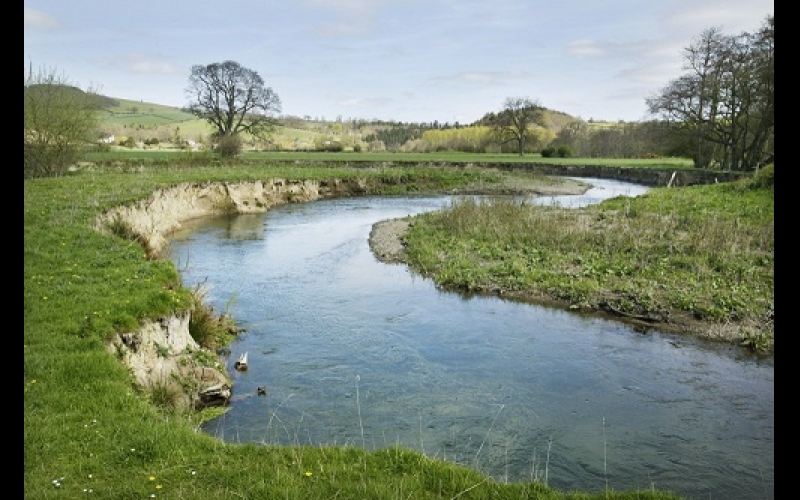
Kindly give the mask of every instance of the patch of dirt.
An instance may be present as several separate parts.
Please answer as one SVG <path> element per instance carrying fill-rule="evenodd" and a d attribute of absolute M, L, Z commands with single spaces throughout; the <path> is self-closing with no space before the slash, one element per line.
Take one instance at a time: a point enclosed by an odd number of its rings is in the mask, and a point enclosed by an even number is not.
<path fill-rule="evenodd" d="M 388 263 L 405 263 L 407 262 L 404 236 L 411 224 L 411 219 L 407 216 L 406 218 L 392 219 L 378 222 L 373 225 L 369 237 L 369 241 L 370 247 L 373 253 L 381 262 Z"/>

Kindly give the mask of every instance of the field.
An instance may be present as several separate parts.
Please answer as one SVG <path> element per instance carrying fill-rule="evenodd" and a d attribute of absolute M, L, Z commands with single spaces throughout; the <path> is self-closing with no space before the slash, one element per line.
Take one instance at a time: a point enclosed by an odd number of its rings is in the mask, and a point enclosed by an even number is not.
<path fill-rule="evenodd" d="M 114 98 L 104 98 L 105 105 L 101 112 L 101 138 L 114 138 L 107 150 L 174 151 L 186 150 L 185 141 L 190 141 L 207 147 L 207 140 L 215 131 L 208 123 L 179 108 L 152 103 Z M 276 127 L 267 142 L 254 141 L 251 137 L 245 136 L 245 152 L 273 150 L 299 152 L 319 150 L 327 141 L 340 142 L 345 152 L 357 149 L 366 150 L 367 146 L 365 140 L 379 132 L 395 128 L 424 128 L 430 124 L 412 124 L 377 122 L 364 120 L 352 121 L 315 119 L 308 117 L 280 116 Z M 551 135 L 576 119 L 560 112 L 548 111 L 545 123 Z M 586 122 L 587 129 L 606 129 L 621 126 L 619 122 Z M 137 146 L 119 146 L 127 138 L 132 138 Z M 507 159 L 514 155 L 500 155 Z"/>

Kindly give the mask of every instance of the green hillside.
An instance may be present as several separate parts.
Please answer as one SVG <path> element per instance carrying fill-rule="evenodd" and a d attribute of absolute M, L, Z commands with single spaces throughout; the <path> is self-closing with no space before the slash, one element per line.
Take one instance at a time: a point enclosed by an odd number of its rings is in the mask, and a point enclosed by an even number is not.
<path fill-rule="evenodd" d="M 130 137 L 139 142 L 153 142 L 156 138 L 161 149 L 173 147 L 180 139 L 203 144 L 214 131 L 211 125 L 180 108 L 153 103 L 108 97 L 102 97 L 101 102 L 101 137 L 114 136 L 114 144 L 118 144 Z M 329 131 L 329 124 L 293 119 L 290 126 L 281 126 L 275 132 L 273 140 L 276 144 L 301 146 L 307 144 L 310 148 L 316 139 Z"/>
<path fill-rule="evenodd" d="M 100 138 L 114 138 L 110 144 L 112 148 L 118 148 L 127 142 L 127 149 L 132 147 L 157 150 L 186 148 L 188 143 L 201 145 L 207 147 L 214 130 L 211 125 L 180 108 L 147 102 L 101 96 L 99 100 L 101 111 Z M 340 143 L 344 150 L 368 149 L 371 141 L 380 141 L 387 150 L 398 150 L 402 145 L 421 138 L 424 131 L 432 129 L 445 130 L 452 127 L 423 123 L 407 123 L 359 120 L 341 121 L 324 121 L 288 115 L 278 117 L 280 123 L 268 141 L 261 142 L 245 137 L 246 149 L 252 150 L 309 151 L 325 149 L 325 144 Z M 563 128 L 577 121 L 592 129 L 619 126 L 619 123 L 601 122 L 588 123 L 562 112 L 546 109 L 543 124 L 553 138 Z M 453 129 L 464 129 L 470 125 L 456 125 Z"/>
<path fill-rule="evenodd" d="M 167 125 L 197 120 L 195 116 L 178 108 L 140 101 L 111 98 L 103 100 L 107 105 L 102 108 L 102 123 L 107 124 L 152 126 Z"/>

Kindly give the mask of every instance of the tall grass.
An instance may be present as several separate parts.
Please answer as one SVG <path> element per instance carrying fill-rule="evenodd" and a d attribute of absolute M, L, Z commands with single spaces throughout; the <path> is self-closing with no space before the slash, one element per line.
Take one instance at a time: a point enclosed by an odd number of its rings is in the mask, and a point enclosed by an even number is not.
<path fill-rule="evenodd" d="M 443 286 L 469 292 L 497 293 L 535 300 L 555 300 L 577 310 L 603 311 L 741 343 L 760 352 L 774 348 L 774 196 L 772 188 L 754 187 L 752 180 L 733 183 L 672 189 L 659 187 L 638 198 L 621 197 L 581 209 L 541 206 L 519 197 L 465 198 L 456 201 L 442 211 L 418 215 L 407 238 L 410 266 Z"/>

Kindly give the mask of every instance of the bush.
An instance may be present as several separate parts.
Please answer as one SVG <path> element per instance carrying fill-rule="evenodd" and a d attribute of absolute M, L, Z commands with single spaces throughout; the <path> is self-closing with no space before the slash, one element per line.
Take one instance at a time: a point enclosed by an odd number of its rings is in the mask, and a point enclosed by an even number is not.
<path fill-rule="evenodd" d="M 557 152 L 555 148 L 553 147 L 548 147 L 541 150 L 541 156 L 545 158 L 551 158 L 555 156 Z"/>
<path fill-rule="evenodd" d="M 26 78 L 24 84 L 24 178 L 56 176 L 63 175 L 76 160 L 86 146 L 92 144 L 97 136 L 98 122 L 96 94 L 92 91 L 84 91 L 68 83 L 65 77 L 60 76 L 51 70 L 42 69 L 37 73 L 31 72 Z"/>
<path fill-rule="evenodd" d="M 572 156 L 571 150 L 566 146 L 561 146 L 557 148 L 557 153 L 559 157 L 564 158 Z"/>
<path fill-rule="evenodd" d="M 221 136 L 217 138 L 216 147 L 215 151 L 224 157 L 233 157 L 239 155 L 243 149 L 243 144 L 241 139 L 238 134 Z"/>
<path fill-rule="evenodd" d="M 340 152 L 344 150 L 343 144 L 339 141 L 334 139 L 322 138 L 315 140 L 315 148 L 317 151 L 330 152 Z"/>
<path fill-rule="evenodd" d="M 752 186 L 758 188 L 774 188 L 774 165 L 775 164 L 771 163 L 759 169 L 754 176 L 752 182 Z"/>

